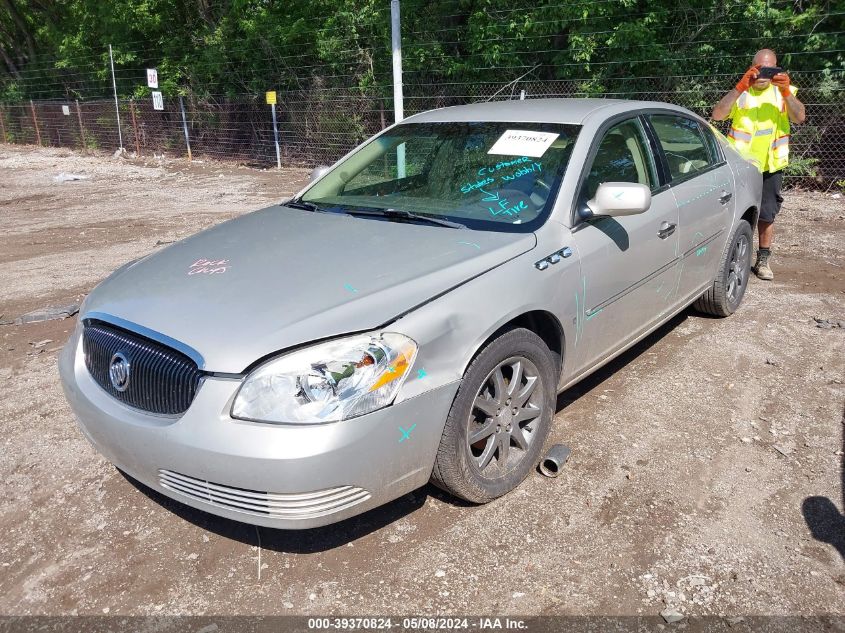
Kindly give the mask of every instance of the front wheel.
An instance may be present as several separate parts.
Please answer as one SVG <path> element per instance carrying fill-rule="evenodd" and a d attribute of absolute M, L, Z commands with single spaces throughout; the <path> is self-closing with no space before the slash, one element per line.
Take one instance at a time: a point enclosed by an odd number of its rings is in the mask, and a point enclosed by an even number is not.
<path fill-rule="evenodd" d="M 554 412 L 557 366 L 546 344 L 530 330 L 518 328 L 506 332 L 494 340 L 478 354 L 467 369 L 446 421 L 431 479 L 435 485 L 463 499 L 477 503 L 486 503 L 512 490 L 522 482 L 537 462 L 549 432 Z"/>
<path fill-rule="evenodd" d="M 723 254 L 718 273 L 712 285 L 694 304 L 694 308 L 701 312 L 715 316 L 724 317 L 731 315 L 739 306 L 745 293 L 750 275 L 753 237 L 751 227 L 746 220 L 740 220 Z"/>

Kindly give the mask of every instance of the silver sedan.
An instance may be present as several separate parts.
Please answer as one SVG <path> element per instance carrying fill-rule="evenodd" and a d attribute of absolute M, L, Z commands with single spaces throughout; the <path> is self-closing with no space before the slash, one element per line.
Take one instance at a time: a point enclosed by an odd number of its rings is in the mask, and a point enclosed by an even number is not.
<path fill-rule="evenodd" d="M 485 503 L 515 488 L 538 462 L 552 424 L 557 393 L 576 383 L 690 305 L 718 317 L 735 312 L 746 289 L 762 176 L 703 120 L 687 110 L 662 103 L 606 100 L 530 100 L 462 106 L 421 113 L 383 131 L 330 167 L 317 171 L 311 183 L 291 200 L 226 222 L 118 269 L 89 295 L 82 307 L 78 327 L 60 357 L 63 389 L 87 438 L 113 464 L 147 486 L 191 506 L 234 520 L 281 528 L 307 528 L 331 523 L 376 507 L 430 482 L 470 502 Z"/>

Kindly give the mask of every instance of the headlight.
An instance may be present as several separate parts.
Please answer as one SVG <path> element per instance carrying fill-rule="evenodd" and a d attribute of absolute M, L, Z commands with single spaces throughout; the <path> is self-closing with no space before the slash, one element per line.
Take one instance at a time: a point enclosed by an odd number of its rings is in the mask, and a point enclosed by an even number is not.
<path fill-rule="evenodd" d="M 417 350 L 416 342 L 405 336 L 395 333 L 384 333 L 379 335 L 360 335 L 319 344 L 276 358 L 260 366 L 247 376 L 236 397 L 232 409 L 232 417 L 247 420 L 288 423 L 321 423 L 344 420 L 371 412 L 389 405 L 395 397 L 413 363 Z"/>

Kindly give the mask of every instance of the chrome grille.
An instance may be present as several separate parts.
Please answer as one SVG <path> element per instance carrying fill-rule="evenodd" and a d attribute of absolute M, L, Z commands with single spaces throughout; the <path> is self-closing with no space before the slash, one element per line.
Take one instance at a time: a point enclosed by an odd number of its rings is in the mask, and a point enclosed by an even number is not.
<path fill-rule="evenodd" d="M 304 519 L 317 517 L 345 509 L 370 498 L 370 493 L 363 489 L 352 486 L 342 486 L 313 492 L 292 494 L 274 493 L 250 490 L 214 483 L 161 468 L 158 473 L 161 486 L 207 504 L 257 516 L 266 516 L 290 519 Z"/>
<path fill-rule="evenodd" d="M 86 322 L 83 333 L 83 348 L 86 366 L 91 375 L 100 386 L 114 397 L 127 405 L 152 413 L 162 415 L 177 415 L 185 412 L 193 400 L 203 375 L 194 361 L 182 353 L 157 342 L 103 322 L 90 320 Z M 110 376 L 110 365 L 116 354 L 122 354 L 129 363 L 130 369 L 127 383 L 124 390 L 118 390 L 112 383 Z"/>

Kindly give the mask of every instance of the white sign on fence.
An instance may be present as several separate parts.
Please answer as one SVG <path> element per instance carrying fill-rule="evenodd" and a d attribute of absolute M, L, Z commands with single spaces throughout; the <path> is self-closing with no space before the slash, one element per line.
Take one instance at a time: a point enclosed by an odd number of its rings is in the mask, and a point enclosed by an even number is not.
<path fill-rule="evenodd" d="M 146 71 L 147 73 L 147 77 L 148 87 L 153 88 L 158 88 L 158 84 L 157 69 L 153 68 L 152 69 L 148 68 Z"/>
<path fill-rule="evenodd" d="M 153 104 L 154 110 L 164 110 L 163 102 L 162 93 L 158 91 L 152 91 Z"/>
<path fill-rule="evenodd" d="M 62 105 L 62 110 L 64 115 L 69 116 L 70 114 L 70 110 L 68 105 Z"/>

